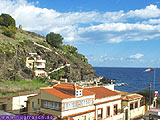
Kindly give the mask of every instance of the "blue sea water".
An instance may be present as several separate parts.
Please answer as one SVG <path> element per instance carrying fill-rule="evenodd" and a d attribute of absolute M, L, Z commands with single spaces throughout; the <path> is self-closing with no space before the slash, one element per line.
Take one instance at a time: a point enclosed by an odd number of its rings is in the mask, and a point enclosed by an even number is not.
<path fill-rule="evenodd" d="M 149 84 L 151 81 L 152 89 L 153 91 L 158 90 L 160 95 L 160 68 L 156 68 L 154 71 L 146 72 L 143 71 L 147 69 L 148 68 L 134 68 L 116 67 L 94 67 L 95 71 L 97 75 L 106 77 L 106 78 L 119 80 L 121 80 L 116 83 L 128 83 L 128 85 L 126 86 L 116 86 L 115 89 L 118 90 L 128 92 L 137 93 L 135 92 L 142 90 L 147 89 L 149 88 Z M 155 75 L 155 82 L 154 81 L 154 73 Z M 155 84 L 154 86 L 154 82 Z"/>

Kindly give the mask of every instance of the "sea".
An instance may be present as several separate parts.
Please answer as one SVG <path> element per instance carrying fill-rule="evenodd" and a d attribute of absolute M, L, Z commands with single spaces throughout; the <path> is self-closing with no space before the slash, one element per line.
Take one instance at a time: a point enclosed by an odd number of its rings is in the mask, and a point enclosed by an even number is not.
<path fill-rule="evenodd" d="M 118 83 L 126 83 L 129 85 L 123 86 L 115 86 L 115 89 L 118 90 L 122 91 L 127 92 L 135 93 L 139 91 L 148 90 L 149 88 L 149 83 L 151 83 L 151 88 L 153 92 L 156 90 L 158 90 L 160 95 L 160 68 L 154 68 L 153 71 L 147 72 L 143 72 L 148 68 L 135 68 L 117 67 L 94 67 L 96 75 L 103 76 L 109 79 L 117 81 L 115 82 Z"/>

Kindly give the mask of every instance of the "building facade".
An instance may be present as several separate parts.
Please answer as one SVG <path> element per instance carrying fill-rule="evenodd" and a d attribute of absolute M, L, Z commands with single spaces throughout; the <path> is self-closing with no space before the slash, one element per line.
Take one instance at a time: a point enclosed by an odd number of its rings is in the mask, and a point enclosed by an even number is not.
<path fill-rule="evenodd" d="M 0 97 L 0 110 L 3 111 L 9 112 L 16 113 L 16 114 L 20 112 L 20 110 L 23 106 L 24 109 L 26 106 L 26 101 L 27 101 L 29 96 L 33 96 L 37 94 L 35 93 L 31 93 L 33 94 L 26 94 L 14 96 Z"/>
<path fill-rule="evenodd" d="M 122 103 L 122 107 L 124 114 L 124 120 L 133 120 L 144 116 L 145 114 L 145 101 L 142 95 L 130 93 L 124 92 L 119 92 L 122 96 L 121 95 Z"/>
<path fill-rule="evenodd" d="M 42 60 L 42 57 L 38 55 L 36 54 L 38 53 L 30 53 L 29 56 L 26 57 L 26 67 L 27 67 L 33 70 L 35 74 L 35 76 L 43 77 L 47 77 L 47 72 L 45 70 L 45 66 L 46 60 Z"/>
<path fill-rule="evenodd" d="M 39 110 L 39 114 L 49 114 L 59 118 L 64 119 L 72 118 L 75 120 L 122 120 L 124 115 L 120 112 L 121 108 L 121 95 L 118 93 L 114 91 L 108 89 L 101 86 L 99 87 L 83 88 L 75 84 L 67 83 L 61 83 L 51 87 L 41 88 L 40 93 L 38 95 L 31 97 L 28 98 L 28 113 L 35 111 L 36 114 L 35 110 Z M 39 100 L 39 105 L 38 103 Z"/>

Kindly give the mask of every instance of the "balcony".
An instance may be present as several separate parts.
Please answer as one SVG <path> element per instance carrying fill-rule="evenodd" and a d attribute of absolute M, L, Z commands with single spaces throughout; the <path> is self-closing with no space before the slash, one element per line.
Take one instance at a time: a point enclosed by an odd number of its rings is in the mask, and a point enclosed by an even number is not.
<path fill-rule="evenodd" d="M 130 111 L 130 118 L 133 119 L 144 115 L 145 113 L 145 106 L 141 106 L 141 107 L 131 110 Z"/>
<path fill-rule="evenodd" d="M 41 63 L 46 63 L 46 60 L 36 60 L 36 62 Z"/>

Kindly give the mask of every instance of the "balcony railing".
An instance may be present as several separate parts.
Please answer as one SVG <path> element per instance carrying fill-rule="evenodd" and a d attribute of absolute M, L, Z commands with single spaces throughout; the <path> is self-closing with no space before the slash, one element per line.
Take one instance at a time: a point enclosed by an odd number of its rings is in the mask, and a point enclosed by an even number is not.
<path fill-rule="evenodd" d="M 45 68 L 45 65 L 37 65 L 36 68 Z"/>

